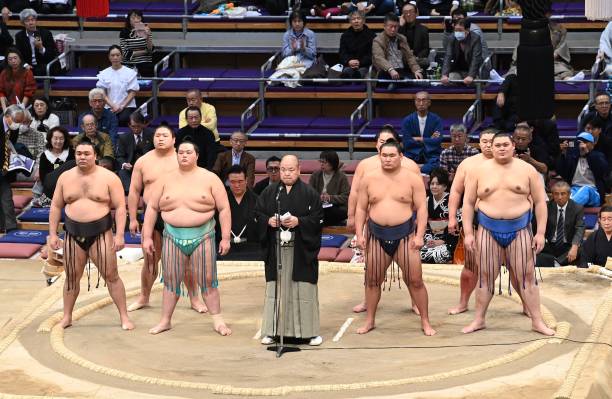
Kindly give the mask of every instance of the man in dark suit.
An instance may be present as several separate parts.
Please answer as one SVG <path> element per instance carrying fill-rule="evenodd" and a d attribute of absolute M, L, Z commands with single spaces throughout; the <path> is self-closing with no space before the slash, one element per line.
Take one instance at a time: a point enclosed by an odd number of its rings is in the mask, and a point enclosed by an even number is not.
<path fill-rule="evenodd" d="M 419 65 L 424 71 L 430 66 L 429 51 L 430 53 L 429 40 L 429 32 L 428 28 L 417 21 L 418 11 L 416 5 L 407 1 L 403 6 L 400 18 L 400 27 L 398 32 L 406 37 L 407 41 L 415 56 Z"/>
<path fill-rule="evenodd" d="M 563 181 L 555 183 L 552 189 L 553 200 L 548 202 L 548 214 L 546 232 L 545 234 L 546 242 L 544 249 L 537 257 L 537 266 L 554 266 L 559 265 L 563 266 L 577 262 L 579 255 L 579 249 L 584 235 L 585 227 L 583 216 L 583 207 L 570 199 L 570 185 Z"/>
<path fill-rule="evenodd" d="M 208 170 L 212 172 L 217 156 L 217 146 L 214 134 L 211 130 L 201 125 L 202 117 L 201 108 L 194 106 L 189 106 L 186 110 L 187 125 L 179 130 L 176 135 L 175 146 L 178 150 L 179 145 L 184 141 L 189 141 L 196 144 L 199 149 L 199 154 L 197 162 L 198 166 Z"/>
<path fill-rule="evenodd" d="M 52 33 L 48 30 L 42 27 L 37 27 L 37 12 L 29 7 L 20 12 L 20 21 L 25 28 L 15 34 L 15 44 L 23 56 L 23 62 L 32 65 L 34 75 L 46 75 L 46 70 L 47 64 L 57 57 L 58 53 Z M 54 76 L 60 72 L 60 67 L 59 63 L 55 63 L 52 68 L 51 72 Z"/>
<path fill-rule="evenodd" d="M 232 147 L 232 151 L 226 151 L 219 154 L 213 167 L 212 171 L 218 175 L 223 182 L 226 182 L 227 178 L 228 172 L 233 165 L 240 165 L 245 169 L 248 189 L 252 189 L 254 185 L 255 173 L 255 157 L 244 150 L 247 143 L 247 135 L 239 131 L 238 131 L 232 134 L 230 138 L 230 143 Z"/>
<path fill-rule="evenodd" d="M 268 177 L 260 181 L 254 186 L 253 190 L 255 194 L 260 195 L 266 187 L 270 186 L 269 185 L 280 181 L 280 163 L 281 159 L 275 156 L 270 156 L 266 161 L 266 172 Z"/>
<path fill-rule="evenodd" d="M 454 35 L 447 45 L 442 68 L 442 74 L 441 83 L 448 84 L 450 80 L 462 80 L 465 85 L 471 85 L 474 79 L 479 78 L 479 72 L 483 62 L 481 41 L 479 36 L 470 33 L 471 22 L 466 19 L 460 19 L 454 23 Z"/>
<path fill-rule="evenodd" d="M 140 156 L 153 149 L 153 132 L 149 129 L 145 127 L 145 122 L 141 113 L 137 111 L 130 116 L 129 127 L 131 132 L 119 135 L 116 157 L 119 168 L 118 174 L 122 182 L 125 192 L 129 192 L 131 177 L 133 166 Z"/>

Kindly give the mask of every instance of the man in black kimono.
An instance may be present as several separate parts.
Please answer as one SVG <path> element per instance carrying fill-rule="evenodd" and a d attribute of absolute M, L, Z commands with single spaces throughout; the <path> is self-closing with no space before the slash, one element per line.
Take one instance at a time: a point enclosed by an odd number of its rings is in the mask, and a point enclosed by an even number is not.
<path fill-rule="evenodd" d="M 239 165 L 232 165 L 228 171 L 227 178 L 229 185 L 227 192 L 230 206 L 232 223 L 231 230 L 231 247 L 230 251 L 227 255 L 218 257 L 219 260 L 259 260 L 260 256 L 259 241 L 255 219 L 255 208 L 258 196 L 247 187 L 246 169 Z M 222 237 L 218 233 L 217 237 Z"/>
<path fill-rule="evenodd" d="M 318 280 L 318 263 L 317 256 L 320 249 L 323 213 L 319 195 L 316 191 L 300 180 L 300 169 L 298 157 L 287 154 L 280 162 L 281 181 L 270 185 L 262 193 L 258 199 L 256 209 L 258 221 L 258 234 L 261 240 L 265 265 L 266 289 L 262 327 L 262 344 L 272 344 L 275 337 L 280 335 L 275 322 L 276 303 L 275 298 L 277 271 L 276 248 L 276 232 L 280 227 L 282 276 L 281 279 L 284 315 L 284 336 L 309 339 L 309 345 L 321 345 L 322 339 L 319 335 L 319 313 L 317 284 Z M 276 217 L 277 209 L 277 197 L 280 202 L 280 226 Z"/>
<path fill-rule="evenodd" d="M 188 107 L 186 111 L 186 116 L 188 125 L 180 129 L 176 135 L 175 147 L 178 149 L 179 145 L 184 141 L 189 141 L 195 143 L 200 150 L 197 162 L 197 166 L 212 171 L 217 157 L 217 148 L 213 132 L 207 128 L 201 125 L 202 116 L 201 111 L 198 107 Z"/>

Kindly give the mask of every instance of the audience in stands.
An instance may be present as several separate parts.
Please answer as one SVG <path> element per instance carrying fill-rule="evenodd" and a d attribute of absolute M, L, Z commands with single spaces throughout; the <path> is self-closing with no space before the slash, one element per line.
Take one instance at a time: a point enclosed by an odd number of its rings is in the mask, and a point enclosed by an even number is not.
<path fill-rule="evenodd" d="M 595 141 L 595 145 L 594 149 L 603 153 L 607 160 L 609 165 L 612 165 L 612 129 L 605 130 L 605 121 L 598 116 L 594 116 L 594 117 L 585 121 L 584 131 L 593 135 Z"/>
<path fill-rule="evenodd" d="M 470 21 L 466 19 L 460 19 L 454 23 L 454 37 L 448 43 L 444 57 L 441 81 L 444 84 L 449 84 L 449 80 L 462 80 L 464 84 L 471 85 L 474 79 L 479 77 L 481 67 L 483 62 L 481 41 L 479 36 L 470 33 Z"/>
<path fill-rule="evenodd" d="M 70 146 L 71 142 L 68 131 L 64 127 L 56 126 L 49 129 L 46 135 L 46 140 L 45 151 L 40 155 L 39 162 L 39 172 L 38 181 L 42 184 L 50 173 L 66 162 L 75 159 L 74 149 Z M 37 207 L 50 206 L 51 198 L 43 194 L 42 186 L 40 192 L 33 192 L 34 198 L 32 205 Z"/>
<path fill-rule="evenodd" d="M 385 14 L 383 32 L 377 34 L 373 41 L 372 48 L 372 60 L 378 74 L 378 79 L 388 79 L 397 80 L 405 78 L 418 79 L 423 79 L 422 70 L 418 63 L 416 58 L 408 44 L 406 37 L 398 33 L 399 25 L 399 17 L 393 13 Z M 386 89 L 391 91 L 396 88 L 395 83 L 390 83 Z"/>
<path fill-rule="evenodd" d="M 259 182 L 254 186 L 253 191 L 258 195 L 269 185 L 280 181 L 280 163 L 281 159 L 276 156 L 270 156 L 266 161 L 266 171 L 267 177 Z"/>
<path fill-rule="evenodd" d="M 189 141 L 195 143 L 199 148 L 199 153 L 197 162 L 198 166 L 206 169 L 212 172 L 217 156 L 217 147 L 214 135 L 211 130 L 201 125 L 202 116 L 200 108 L 193 106 L 189 106 L 186 111 L 186 116 L 188 125 L 180 129 L 176 134 L 175 147 L 177 148 L 184 141 Z"/>
<path fill-rule="evenodd" d="M 20 122 L 18 118 L 14 118 L 14 122 L 17 122 L 11 128 L 18 132 L 13 144 L 20 144 L 24 146 L 31 155 L 30 159 L 38 160 L 40 155 L 44 150 L 46 143 L 46 134 L 30 127 L 32 118 L 29 112 L 21 107 L 23 106 L 13 105 L 10 107 L 15 107 L 19 110 L 15 112 L 17 113 L 21 112 L 22 117 Z M 34 174 L 23 180 L 35 181 L 36 177 L 35 174 Z"/>
<path fill-rule="evenodd" d="M 546 152 L 548 154 L 547 163 L 549 170 L 554 170 L 556 162 L 561 152 L 558 128 L 555 119 L 538 119 L 540 120 L 522 121 L 518 122 L 517 125 L 525 125 L 532 131 L 532 140 L 530 147 L 542 152 Z"/>
<path fill-rule="evenodd" d="M 445 49 L 448 47 L 448 43 L 454 38 L 454 27 L 455 23 L 461 19 L 466 19 L 468 16 L 466 12 L 461 8 L 457 8 L 451 12 L 451 19 L 445 19 L 444 25 L 444 30 L 442 38 L 442 48 Z M 482 51 L 482 57 L 484 61 L 490 54 L 486 40 L 484 34 L 482 30 L 477 24 L 470 20 L 470 34 L 476 35 L 480 38 Z"/>
<path fill-rule="evenodd" d="M 73 10 L 73 4 L 72 0 L 42 0 L 40 4 L 40 12 L 43 14 L 71 14 Z"/>
<path fill-rule="evenodd" d="M 603 73 L 608 76 L 612 76 L 612 21 L 607 24 L 607 25 L 600 37 L 598 55 L 597 53 L 597 58 L 602 64 L 603 69 Z"/>
<path fill-rule="evenodd" d="M 579 250 L 585 231 L 584 216 L 583 207 L 570 199 L 571 191 L 569 184 L 563 181 L 555 183 L 552 189 L 552 201 L 548 201 L 548 215 L 545 236 L 546 241 L 544 248 L 540 254 L 538 254 L 536 262 L 537 266 L 552 267 L 563 266 L 576 263 L 579 257 Z"/>
<path fill-rule="evenodd" d="M 422 24 L 417 20 L 418 10 L 415 4 L 406 1 L 402 8 L 400 18 L 400 27 L 398 32 L 406 37 L 409 46 L 417 60 L 418 63 L 423 70 L 425 70 L 430 66 L 430 62 L 434 60 L 429 58 L 430 54 L 429 39 L 429 31 L 427 27 Z"/>
<path fill-rule="evenodd" d="M 36 84 L 31 69 L 25 68 L 23 62 L 21 55 L 16 48 L 10 48 L 6 54 L 6 65 L 0 74 L 0 103 L 4 112 L 9 104 L 20 104 L 27 108 L 36 90 Z"/>
<path fill-rule="evenodd" d="M 365 25 L 365 14 L 361 11 L 355 10 L 349 14 L 350 26 L 341 36 L 340 41 L 339 54 L 340 62 L 343 66 L 342 75 L 343 78 L 363 78 L 367 76 L 368 70 L 372 63 L 372 43 L 376 34 Z"/>
<path fill-rule="evenodd" d="M 82 133 L 78 134 L 73 140 L 73 148 L 85 137 L 94 144 L 98 158 L 98 159 L 105 158 L 114 159 L 113 145 L 110 136 L 106 133 L 98 130 L 95 116 L 92 114 L 85 114 L 81 120 L 81 129 Z"/>
<path fill-rule="evenodd" d="M 429 194 L 427 198 L 428 216 L 428 221 L 424 238 L 424 245 L 421 249 L 421 260 L 426 263 L 434 263 L 441 264 L 452 263 L 455 249 L 458 242 L 458 236 L 448 233 L 449 209 L 448 205 L 450 181 L 448 172 L 444 169 L 440 168 L 436 168 L 431 171 L 429 179 Z M 458 221 L 462 220 L 458 215 Z"/>
<path fill-rule="evenodd" d="M 108 50 L 108 56 L 111 66 L 101 71 L 98 75 L 97 87 L 105 91 L 104 99 L 106 104 L 105 107 L 111 110 L 117 117 L 119 126 L 127 126 L 130 114 L 136 110 L 136 105 L 135 96 L 139 89 L 139 84 L 137 78 L 137 73 L 131 68 L 122 65 L 122 55 L 121 48 L 116 45 L 111 45 Z"/>
<path fill-rule="evenodd" d="M 394 0 L 368 0 L 367 5 L 364 10 L 367 14 L 379 16 L 384 16 L 390 13 L 396 13 L 395 4 Z"/>
<path fill-rule="evenodd" d="M 597 92 L 594 98 L 594 109 L 586 113 L 582 118 L 580 122 L 581 123 L 580 127 L 581 131 L 585 129 L 586 121 L 590 120 L 594 117 L 597 116 L 604 121 L 604 133 L 609 131 L 612 135 L 612 122 L 611 103 L 611 98 L 609 93 L 603 92 Z"/>
<path fill-rule="evenodd" d="M 255 207 L 257 199 L 257 195 L 247 187 L 247 180 L 245 168 L 237 164 L 230 167 L 228 171 L 228 178 L 229 186 L 227 189 L 228 198 L 231 212 L 231 219 L 232 223 L 231 230 L 231 246 L 230 251 L 227 255 L 218 258 L 225 260 L 253 260 L 259 258 L 259 239 L 255 219 Z M 217 232 L 217 241 L 221 240 L 220 225 L 218 222 L 216 226 Z"/>
<path fill-rule="evenodd" d="M 567 31 L 565 27 L 559 23 L 552 20 L 550 20 L 549 25 L 551 37 L 551 42 L 554 52 L 553 51 L 554 59 L 554 73 L 555 79 L 560 80 L 570 79 L 575 73 L 573 68 L 571 65 L 571 56 L 569 48 L 566 41 Z"/>
<path fill-rule="evenodd" d="M 427 16 L 440 16 L 438 15 L 447 16 L 450 14 L 452 6 L 452 0 L 418 0 L 417 2 L 418 8 L 420 15 Z"/>
<path fill-rule="evenodd" d="M 574 148 L 568 148 L 569 144 L 566 140 L 561 144 L 562 148 L 562 152 L 557 162 L 556 172 L 566 181 L 571 184 L 571 198 L 577 203 L 586 207 L 598 207 L 605 199 L 606 186 L 605 181 L 609 173 L 609 165 L 604 156 L 601 152 L 593 150 L 594 146 L 594 137 L 589 133 L 583 132 L 578 135 Z"/>
<path fill-rule="evenodd" d="M 187 91 L 186 98 L 187 107 L 197 107 L 201 110 L 202 120 L 201 124 L 208 129 L 213 132 L 216 142 L 220 142 L 220 138 L 217 127 L 217 119 L 216 110 L 214 106 L 203 101 L 202 92 L 198 89 L 194 88 Z M 188 125 L 186 114 L 187 108 L 185 108 L 179 112 L 179 129 L 180 129 Z"/>
<path fill-rule="evenodd" d="M 442 123 L 442 119 L 436 114 L 429 111 L 431 104 L 429 93 L 422 91 L 415 94 L 415 105 L 416 111 L 404 118 L 401 127 L 401 133 L 405 156 L 422 165 L 421 172 L 428 175 L 434 168 L 438 167 L 442 150 L 441 146 L 443 138 L 442 133 L 443 128 Z"/>
<path fill-rule="evenodd" d="M 79 115 L 78 120 L 81 127 L 83 116 L 90 114 L 95 117 L 98 131 L 106 133 L 110 136 L 114 148 L 116 147 L 118 138 L 118 123 L 117 116 L 109 109 L 105 107 L 105 92 L 100 88 L 94 88 L 89 91 L 88 97 L 90 109 Z M 80 130 L 80 134 L 84 131 Z"/>
<path fill-rule="evenodd" d="M 465 159 L 480 152 L 469 144 L 466 127 L 462 124 L 452 124 L 450 128 L 451 146 L 441 152 L 439 167 L 443 169 L 449 174 L 449 178 L 452 182 L 455 173 L 460 163 Z"/>
<path fill-rule="evenodd" d="M 519 94 L 519 85 L 517 75 L 515 73 L 506 75 L 504 80 L 500 87 L 492 113 L 494 126 L 498 129 L 504 131 L 511 131 L 519 120 L 518 111 L 520 97 Z"/>
<path fill-rule="evenodd" d="M 130 120 L 128 125 L 130 132 L 123 134 L 119 136 L 116 154 L 117 166 L 119 169 L 118 173 L 126 193 L 129 192 L 132 170 L 135 163 L 141 156 L 154 148 L 153 141 L 153 131 L 145 127 L 145 121 L 141 113 L 137 111 L 130 115 Z"/>
<path fill-rule="evenodd" d="M 532 145 L 533 141 L 532 130 L 527 124 L 518 124 L 515 128 L 512 137 L 515 144 L 515 156 L 532 165 L 538 172 L 544 176 L 546 176 L 548 172 L 548 164 L 551 162 L 547 153 L 543 147 Z"/>
<path fill-rule="evenodd" d="M 5 55 L 8 49 L 13 46 L 14 42 L 13 38 L 10 33 L 7 26 L 3 18 L 0 22 L 0 55 Z M 0 60 L 0 68 L 4 68 L 5 60 Z"/>
<path fill-rule="evenodd" d="M 291 56 L 297 57 L 297 61 L 308 69 L 314 62 L 317 56 L 316 36 L 314 32 L 306 27 L 306 15 L 299 11 L 293 11 L 290 15 L 289 19 L 290 23 L 290 28 L 284 34 L 282 40 L 282 46 L 281 53 L 283 58 Z"/>
<path fill-rule="evenodd" d="M 601 208 L 599 212 L 598 225 L 599 225 L 598 229 L 593 232 L 584 243 L 582 249 L 582 253 L 580 259 L 580 264 L 583 268 L 592 265 L 606 266 L 608 258 L 612 257 L 612 206 L 606 205 Z"/>
<path fill-rule="evenodd" d="M 151 29 L 143 20 L 143 14 L 141 10 L 133 9 L 128 12 L 126 17 L 125 26 L 121 31 L 119 36 L 120 40 L 120 46 L 124 65 L 137 70 L 139 76 L 153 77 L 153 60 L 152 56 L 154 47 L 153 42 Z"/>
<path fill-rule="evenodd" d="M 0 165 L 1 169 L 0 178 L 0 231 L 8 232 L 17 228 L 16 215 L 15 216 L 14 206 L 10 184 L 14 178 L 14 174 L 7 174 L 10 160 L 10 149 L 11 143 L 9 139 L 12 136 L 11 127 L 15 127 L 16 122 L 15 120 L 16 106 L 9 106 L 3 116 L 3 123 L 0 123 L 1 134 L 0 147 Z M 23 118 L 22 115 L 17 117 Z"/>
<path fill-rule="evenodd" d="M 217 174 L 223 182 L 225 182 L 229 171 L 233 165 L 240 165 L 245 171 L 247 182 L 249 189 L 253 188 L 255 177 L 255 157 L 251 154 L 245 151 L 248 139 L 246 134 L 239 131 L 235 131 L 230 138 L 231 151 L 224 151 L 218 155 L 214 164 L 213 172 Z"/>
<path fill-rule="evenodd" d="M 0 7 L 3 19 L 8 19 L 11 13 L 17 13 L 28 7 L 29 1 L 27 0 L 0 0 Z"/>
<path fill-rule="evenodd" d="M 55 127 L 60 126 L 60 119 L 56 114 L 52 113 L 50 103 L 47 97 L 36 97 L 33 102 L 32 105 L 34 112 L 32 116 L 32 121 L 30 127 L 35 130 L 46 133 Z"/>
<path fill-rule="evenodd" d="M 342 7 L 346 3 L 341 0 L 315 0 L 310 9 L 309 8 L 310 15 L 322 17 L 328 19 L 334 16 L 342 14 L 343 9 L 346 10 L 346 6 Z M 303 1 L 302 4 L 302 8 L 308 8 L 308 4 L 311 1 Z"/>
<path fill-rule="evenodd" d="M 47 75 L 47 64 L 57 57 L 58 53 L 52 33 L 46 28 L 37 26 L 37 12 L 29 7 L 21 11 L 19 15 L 22 24 L 24 28 L 15 34 L 15 44 L 23 57 L 24 62 L 31 65 L 33 70 L 33 74 L 37 76 L 43 76 Z M 50 71 L 52 75 L 57 75 L 60 71 L 60 67 L 59 63 L 54 63 Z"/>
<path fill-rule="evenodd" d="M 320 195 L 324 213 L 323 222 L 323 226 L 337 225 L 347 219 L 348 205 L 348 198 L 350 191 L 350 186 L 347 177 L 344 172 L 340 170 L 340 163 L 338 155 L 334 150 L 323 150 L 319 157 L 321 169 L 312 174 L 309 181 L 309 185 L 315 189 Z"/>

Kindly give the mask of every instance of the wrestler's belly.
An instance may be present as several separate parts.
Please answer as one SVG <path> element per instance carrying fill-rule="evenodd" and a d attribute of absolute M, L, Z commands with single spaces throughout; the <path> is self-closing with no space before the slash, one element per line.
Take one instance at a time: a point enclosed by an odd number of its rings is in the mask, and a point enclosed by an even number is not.
<path fill-rule="evenodd" d="M 106 203 L 98 202 L 87 199 L 80 199 L 66 205 L 65 210 L 67 216 L 71 219 L 78 222 L 89 222 L 97 220 L 107 215 L 110 211 L 110 206 Z"/>
<path fill-rule="evenodd" d="M 164 221 L 176 227 L 192 227 L 199 226 L 207 222 L 214 217 L 214 208 L 206 211 L 198 211 L 184 207 L 179 207 L 172 210 L 166 211 L 162 210 L 161 214 Z"/>
<path fill-rule="evenodd" d="M 376 204 L 372 204 L 369 209 L 369 218 L 376 223 L 382 226 L 395 226 L 404 223 L 412 217 L 412 204 L 398 203 L 381 202 Z"/>
<path fill-rule="evenodd" d="M 491 218 L 498 219 L 514 219 L 523 215 L 532 208 L 529 201 L 525 199 L 526 200 L 511 202 L 505 201 L 501 202 L 482 200 L 478 201 L 478 210 L 484 213 Z"/>

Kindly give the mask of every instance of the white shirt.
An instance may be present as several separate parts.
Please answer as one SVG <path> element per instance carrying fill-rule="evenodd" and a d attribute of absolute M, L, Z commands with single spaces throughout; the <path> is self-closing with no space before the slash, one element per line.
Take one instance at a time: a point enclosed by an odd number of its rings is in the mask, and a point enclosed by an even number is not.
<path fill-rule="evenodd" d="M 42 121 L 43 124 L 50 130 L 55 127 L 60 125 L 60 121 L 59 117 L 55 114 L 51 113 L 48 118 Z M 33 119 L 31 123 L 30 127 L 35 130 L 38 130 L 38 127 L 41 123 L 41 121 L 34 119 Z"/>
<path fill-rule="evenodd" d="M 117 105 L 121 104 L 127 96 L 129 90 L 135 91 L 139 91 L 139 85 L 137 79 L 137 74 L 133 69 L 123 66 L 116 70 L 111 67 L 106 68 L 98 74 L 98 78 L 97 87 L 105 89 L 111 102 Z M 130 103 L 126 105 L 126 108 L 136 108 L 136 102 L 134 98 Z M 108 104 L 104 107 L 111 108 Z"/>
<path fill-rule="evenodd" d="M 426 124 L 427 116 L 427 114 L 425 117 L 421 117 L 421 116 L 417 114 L 418 119 L 419 123 L 419 128 L 421 136 L 425 135 L 424 134 Z"/>
<path fill-rule="evenodd" d="M 34 32 L 32 32 L 26 31 L 26 33 L 30 42 L 32 53 L 32 57 L 31 64 L 34 66 L 38 65 L 37 64 L 35 51 L 36 49 L 34 42 L 35 44 Z M 44 55 L 46 48 L 45 50 L 44 46 L 40 52 Z"/>

